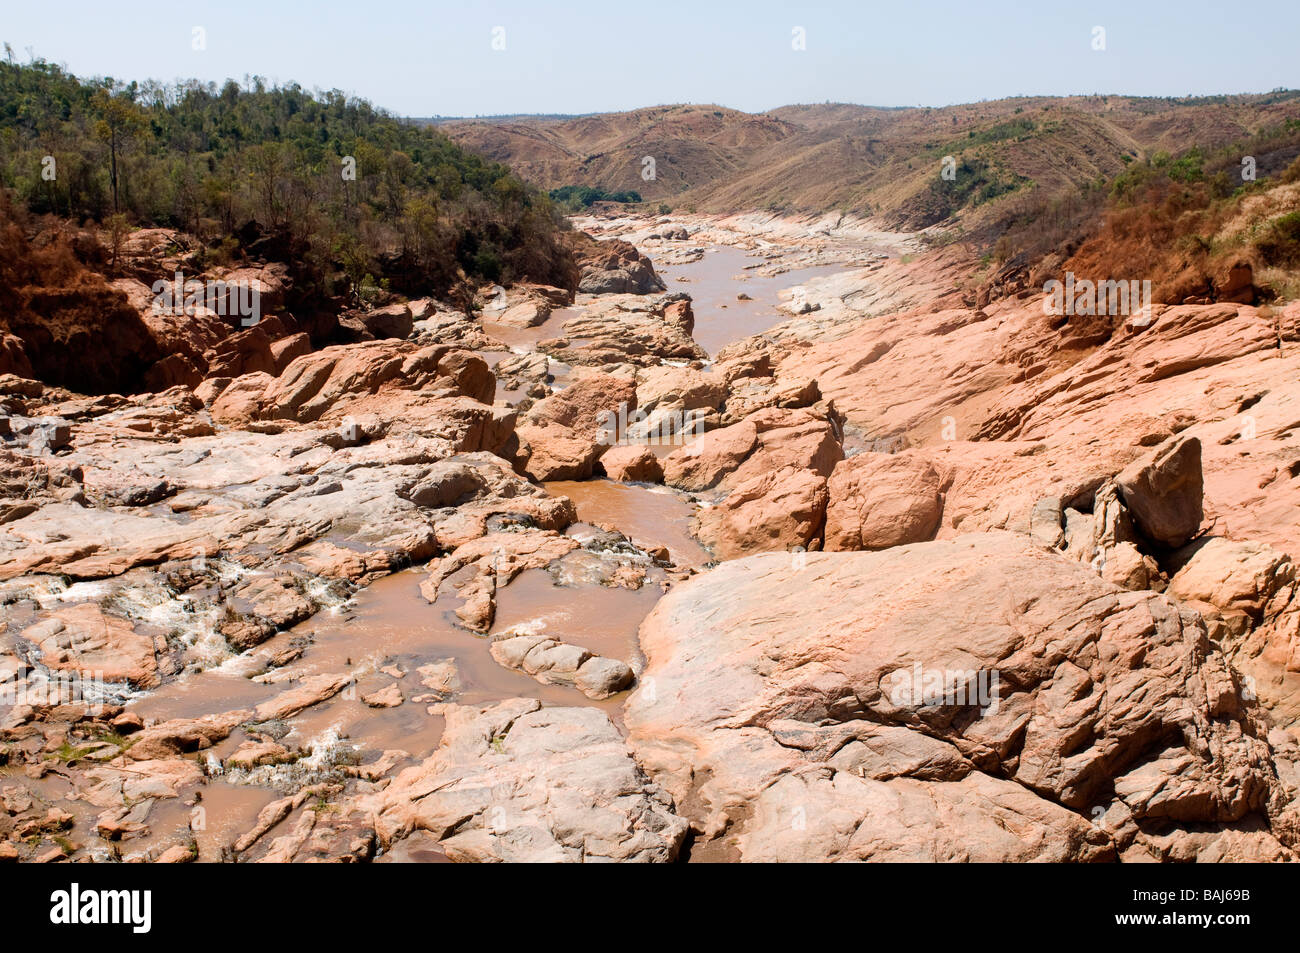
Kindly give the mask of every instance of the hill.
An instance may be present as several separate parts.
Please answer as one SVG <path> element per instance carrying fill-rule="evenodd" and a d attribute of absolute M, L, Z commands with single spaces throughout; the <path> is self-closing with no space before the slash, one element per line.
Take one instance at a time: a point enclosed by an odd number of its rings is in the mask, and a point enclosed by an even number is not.
<path fill-rule="evenodd" d="M 456 141 L 494 161 L 509 163 L 526 179 L 542 187 L 593 186 L 612 191 L 635 189 L 648 201 L 704 212 L 760 210 L 792 214 L 838 212 L 873 217 L 893 227 L 915 229 L 943 223 L 975 228 L 998 219 L 1009 195 L 1060 196 L 1118 176 L 1134 161 L 1197 147 L 1212 150 L 1260 135 L 1300 117 L 1300 92 L 1283 92 L 1180 100 L 1109 96 L 1056 98 L 1026 97 L 937 108 L 879 108 L 848 104 L 790 105 L 757 115 L 708 105 L 666 106 L 570 119 L 471 120 L 441 123 L 439 128 Z M 959 172 L 953 189 L 941 175 L 944 157 L 951 155 Z M 647 181 L 640 175 L 644 156 L 655 158 L 655 179 Z M 1286 157 L 1256 156 L 1265 168 Z"/>
<path fill-rule="evenodd" d="M 222 87 L 191 81 L 169 85 L 79 78 L 39 59 L 28 65 L 0 63 L 0 184 L 32 213 L 107 224 L 116 217 L 117 230 L 162 225 L 199 236 L 212 259 L 230 259 L 250 254 L 292 264 L 296 288 L 303 298 L 356 297 L 364 287 L 386 285 L 410 295 L 445 292 L 460 279 L 512 280 L 527 277 L 555 282 L 568 268 L 556 236 L 564 224 L 547 197 L 522 183 L 505 165 L 480 158 L 430 127 L 406 122 L 338 91 L 312 94 L 295 84 L 271 87 L 256 79 L 247 88 L 228 80 Z"/>

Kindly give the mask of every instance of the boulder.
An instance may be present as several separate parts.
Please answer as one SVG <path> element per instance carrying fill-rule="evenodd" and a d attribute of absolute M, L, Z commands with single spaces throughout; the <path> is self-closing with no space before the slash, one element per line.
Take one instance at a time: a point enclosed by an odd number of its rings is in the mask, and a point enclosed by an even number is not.
<path fill-rule="evenodd" d="M 933 537 L 942 517 L 941 477 L 927 458 L 912 454 L 862 453 L 837 464 L 829 479 L 824 549 L 830 551 L 873 550 L 928 540 Z"/>
<path fill-rule="evenodd" d="M 147 727 L 132 736 L 132 745 L 125 753 L 131 761 L 153 761 L 173 758 L 177 755 L 204 750 L 227 738 L 236 727 L 252 718 L 253 712 L 246 710 L 237 710 L 193 718 L 173 719 Z"/>
<path fill-rule="evenodd" d="M 576 687 L 590 698 L 604 699 L 628 687 L 633 682 L 633 673 L 626 664 L 618 660 L 594 655 L 586 649 L 542 635 L 506 635 L 493 641 L 490 650 L 492 657 L 504 667 L 523 672 L 543 683 Z"/>
<path fill-rule="evenodd" d="M 393 682 L 384 688 L 362 696 L 360 700 L 370 708 L 392 708 L 400 706 L 405 701 L 398 682 Z"/>
<path fill-rule="evenodd" d="M 828 477 L 843 455 L 837 423 L 831 414 L 812 410 L 768 408 L 735 425 L 735 444 L 729 443 L 728 428 L 710 433 L 668 457 L 665 462 L 665 479 L 680 478 L 678 466 L 695 455 L 708 455 L 709 465 L 700 475 L 701 480 L 717 480 L 718 501 L 698 513 L 698 536 L 719 558 L 728 559 L 775 549 L 816 548 L 821 542 L 826 513 Z M 749 441 L 752 426 L 756 444 L 735 466 L 739 448 Z"/>
<path fill-rule="evenodd" d="M 1115 478 L 1121 497 L 1133 514 L 1139 528 L 1148 539 L 1170 547 L 1177 547 L 1187 542 L 1199 529 L 1203 516 L 1202 503 L 1204 484 L 1201 462 L 1201 443 L 1195 436 L 1175 437 L 1159 447 L 1151 459 L 1135 461 Z"/>
<path fill-rule="evenodd" d="M 651 261 L 630 243 L 616 239 L 594 241 L 580 232 L 577 237 L 577 261 L 582 273 L 577 290 L 587 294 L 606 294 L 617 293 L 641 295 L 665 291 L 665 285 L 655 272 Z"/>
<path fill-rule="evenodd" d="M 754 422 L 743 422 L 705 434 L 687 446 L 668 455 L 663 461 L 664 481 L 667 485 L 688 491 L 702 491 L 716 486 L 724 476 L 736 470 L 758 446 L 758 431 Z"/>
<path fill-rule="evenodd" d="M 515 431 L 527 450 L 521 456 L 523 470 L 538 481 L 587 479 L 592 475 L 596 461 L 607 448 L 618 439 L 619 419 L 636 406 L 636 385 L 631 378 L 599 373 L 589 373 L 562 390 L 534 404 Z"/>
<path fill-rule="evenodd" d="M 1296 568 L 1289 556 L 1263 544 L 1235 541 L 1217 537 L 1208 540 L 1196 550 L 1172 578 L 1166 593 L 1181 600 L 1207 603 L 1224 613 L 1240 613 L 1258 623 L 1276 593 L 1296 581 Z"/>
<path fill-rule="evenodd" d="M 567 387 L 533 405 L 524 418 L 525 424 L 542 426 L 557 425 L 570 429 L 579 438 L 597 440 L 603 435 L 612 436 L 612 429 L 622 406 L 629 412 L 637 408 L 637 383 L 629 377 L 593 372 L 579 378 Z"/>
<path fill-rule="evenodd" d="M 25 378 L 33 378 L 33 369 L 26 353 L 22 339 L 7 332 L 1 332 L 0 337 L 0 374 L 10 374 Z"/>
<path fill-rule="evenodd" d="M 663 470 L 657 455 L 647 446 L 633 445 L 611 447 L 600 458 L 599 465 L 610 479 L 621 482 L 642 482 L 657 483 L 663 480 Z"/>
<path fill-rule="evenodd" d="M 274 376 L 278 371 L 277 361 L 272 351 L 270 336 L 262 325 L 257 325 L 230 335 L 216 344 L 204 354 L 208 374 L 215 377 L 238 377 L 246 374 L 265 373 Z"/>
<path fill-rule="evenodd" d="M 136 688 L 149 688 L 158 684 L 158 648 L 153 637 L 136 632 L 130 621 L 106 614 L 97 604 L 85 603 L 56 610 L 47 617 L 22 631 L 22 638 L 37 647 L 42 664 L 51 669 L 75 672 L 85 678 L 98 678 L 108 682 L 128 682 Z"/>
<path fill-rule="evenodd" d="M 296 359 L 310 353 L 312 349 L 310 336 L 303 331 L 274 341 L 270 346 L 271 355 L 274 363 L 274 372 L 277 376 Z"/>
<path fill-rule="evenodd" d="M 572 430 L 561 425 L 541 426 L 521 425 L 516 428 L 517 436 L 527 449 L 523 459 L 523 471 L 540 482 L 559 480 L 583 480 L 591 477 L 603 446 L 593 439 L 579 436 Z"/>
<path fill-rule="evenodd" d="M 603 368 L 616 364 L 630 364 L 645 368 L 658 367 L 666 360 L 681 361 L 703 360 L 707 355 L 691 337 L 693 319 L 689 299 L 681 294 L 650 297 L 628 294 L 603 296 L 583 302 L 578 313 L 563 322 L 563 339 L 551 339 L 540 341 L 537 348 L 570 365 Z"/>
<path fill-rule="evenodd" d="M 377 339 L 393 338 L 404 339 L 410 336 L 414 325 L 414 319 L 410 306 L 402 301 L 382 307 L 359 313 L 357 316 L 371 336 Z"/>
<path fill-rule="evenodd" d="M 788 467 L 731 482 L 727 496 L 714 506 L 701 510 L 698 517 L 698 535 L 719 559 L 737 559 L 752 553 L 776 550 L 806 549 L 818 539 L 822 531 L 827 503 L 826 479 L 811 470 Z"/>

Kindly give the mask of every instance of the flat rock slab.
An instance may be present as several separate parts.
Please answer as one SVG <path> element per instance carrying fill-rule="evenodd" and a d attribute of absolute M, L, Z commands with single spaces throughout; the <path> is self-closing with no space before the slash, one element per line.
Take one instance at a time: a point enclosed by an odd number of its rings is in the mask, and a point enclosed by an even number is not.
<path fill-rule="evenodd" d="M 419 765 L 404 770 L 366 805 L 373 812 L 380 841 L 385 847 L 419 829 L 431 833 L 447 856 L 456 861 L 575 862 L 670 862 L 676 859 L 687 830 L 687 822 L 676 814 L 671 798 L 641 771 L 608 716 L 593 708 L 544 708 L 534 699 L 511 699 L 486 708 L 445 704 L 446 730 L 438 751 Z"/>

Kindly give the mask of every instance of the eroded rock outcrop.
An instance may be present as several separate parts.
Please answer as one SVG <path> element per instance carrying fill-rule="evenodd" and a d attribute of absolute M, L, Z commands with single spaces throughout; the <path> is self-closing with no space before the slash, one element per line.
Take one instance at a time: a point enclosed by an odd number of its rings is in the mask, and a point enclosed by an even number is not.
<path fill-rule="evenodd" d="M 619 240 L 595 241 L 580 233 L 575 241 L 577 262 L 581 271 L 578 290 L 586 294 L 646 294 L 665 291 L 665 286 L 654 270 L 653 264 L 632 244 Z"/>
<path fill-rule="evenodd" d="M 826 515 L 827 479 L 844 454 L 833 409 L 790 410 L 771 408 L 757 412 L 738 424 L 712 432 L 667 456 L 663 463 L 665 482 L 682 489 L 712 489 L 715 501 L 699 514 L 699 536 L 723 559 L 776 549 L 812 548 L 820 544 Z"/>
<path fill-rule="evenodd" d="M 630 742 L 640 762 L 689 812 L 693 826 L 709 837 L 724 836 L 743 859 L 1090 860 L 1171 849 L 1155 838 L 1174 829 L 1266 818 L 1278 792 L 1268 742 L 1223 654 L 1195 612 L 1162 595 L 1121 591 L 1079 565 L 1014 534 L 986 533 L 866 554 L 808 553 L 798 570 L 785 555 L 758 556 L 725 564 L 671 592 L 642 625 L 641 640 L 648 664 L 626 708 Z M 1246 838 L 1287 854 L 1265 825 Z"/>

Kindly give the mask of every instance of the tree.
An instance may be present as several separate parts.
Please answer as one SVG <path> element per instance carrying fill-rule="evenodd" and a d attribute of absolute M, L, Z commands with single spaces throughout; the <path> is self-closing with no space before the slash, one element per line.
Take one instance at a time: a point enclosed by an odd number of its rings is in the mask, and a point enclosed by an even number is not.
<path fill-rule="evenodd" d="M 125 239 L 130 233 L 130 226 L 126 216 L 118 212 L 108 218 L 107 224 L 110 242 L 111 258 L 111 269 L 116 270 L 121 252 Z"/>
<path fill-rule="evenodd" d="M 110 180 L 115 214 L 120 213 L 118 157 L 121 145 L 147 125 L 146 114 L 134 103 L 133 88 L 118 94 L 112 93 L 109 88 L 102 87 L 93 94 L 92 107 L 100 118 L 96 128 L 97 137 L 110 144 Z"/>

